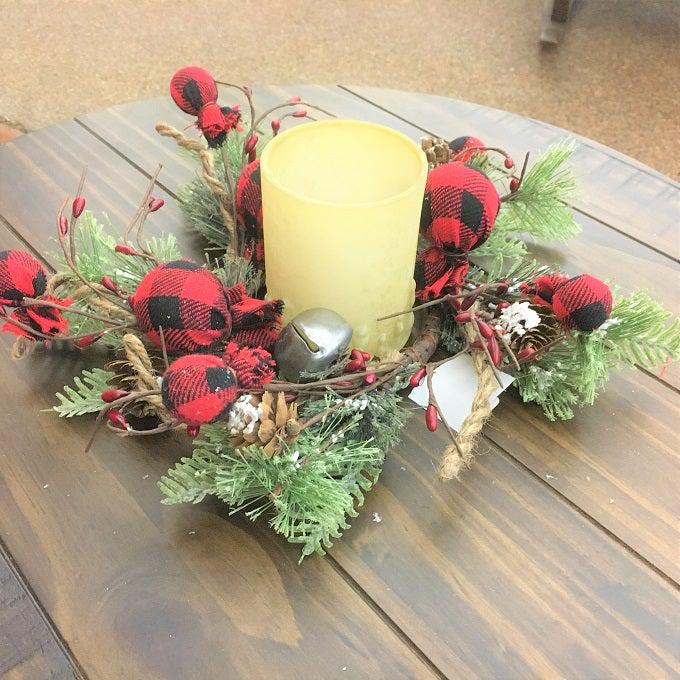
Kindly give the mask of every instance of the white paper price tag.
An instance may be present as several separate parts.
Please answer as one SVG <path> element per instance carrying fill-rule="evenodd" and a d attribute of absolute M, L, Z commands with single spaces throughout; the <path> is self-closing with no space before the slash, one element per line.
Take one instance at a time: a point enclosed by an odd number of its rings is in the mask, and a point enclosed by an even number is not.
<path fill-rule="evenodd" d="M 467 354 L 463 354 L 437 368 L 433 373 L 432 380 L 433 391 L 444 418 L 453 430 L 459 431 L 463 421 L 471 411 L 472 403 L 477 389 L 478 379 L 471 356 Z M 429 403 L 429 393 L 425 380 L 423 384 L 413 389 L 408 397 L 425 409 Z M 499 403 L 499 396 L 515 379 L 511 376 L 501 372 L 499 374 L 503 388 L 499 386 L 490 397 L 489 402 L 492 409 Z"/>

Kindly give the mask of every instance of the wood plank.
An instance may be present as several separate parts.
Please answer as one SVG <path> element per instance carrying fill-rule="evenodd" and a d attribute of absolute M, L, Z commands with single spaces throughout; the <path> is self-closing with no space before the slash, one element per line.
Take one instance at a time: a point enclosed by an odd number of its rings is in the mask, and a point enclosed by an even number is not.
<path fill-rule="evenodd" d="M 680 594 L 667 581 L 645 567 L 626 547 L 616 543 L 571 506 L 555 498 L 554 492 L 538 478 L 527 478 L 526 471 L 492 446 L 464 476 L 462 482 L 438 483 L 434 472 L 439 450 L 446 444 L 445 435 L 427 435 L 419 421 L 407 427 L 407 437 L 388 458 L 379 487 L 369 495 L 364 511 L 332 555 L 449 677 L 522 678 L 676 677 L 680 671 L 677 636 L 680 619 Z M 375 511 L 381 516 L 381 523 L 371 521 Z"/>
<path fill-rule="evenodd" d="M 42 411 L 54 403 L 53 393 L 83 366 L 79 356 L 38 352 L 28 361 L 11 363 L 5 350 L 0 359 L 6 392 L 21 409 L 1 409 L 0 423 L 5 434 L 0 499 L 3 508 L 0 530 L 41 602 L 91 678 L 187 678 L 341 677 L 342 667 L 381 677 L 429 677 L 431 672 L 325 560 L 310 560 L 297 567 L 297 548 L 276 538 L 266 526 L 254 526 L 243 519 L 230 519 L 224 504 L 166 509 L 154 482 L 188 449 L 186 438 L 139 442 L 103 435 L 88 455 L 82 452 L 92 424 L 91 418 L 66 423 Z"/>
<path fill-rule="evenodd" d="M 40 610 L 2 542 L 0 542 L 0 677 L 6 680 L 44 680 L 48 678 L 55 680 L 71 680 L 82 677 L 61 645 L 56 632 Z M 0 226 L 1 244 L 2 249 L 13 248 L 25 249 L 25 244 L 13 234 Z M 1 452 L 0 460 L 4 460 L 7 452 Z"/>
<path fill-rule="evenodd" d="M 48 678 L 55 680 L 72 680 L 80 677 L 57 641 L 53 632 L 2 551 L 0 549 L 0 677 L 6 680 L 44 680 Z"/>
<path fill-rule="evenodd" d="M 678 227 L 680 220 L 680 184 L 642 164 L 599 144 L 551 125 L 499 110 L 434 95 L 409 93 L 386 89 L 348 86 L 348 90 L 422 129 L 448 139 L 467 134 L 479 136 L 488 144 L 505 148 L 518 160 L 529 150 L 535 158 L 550 145 L 568 137 L 576 138 L 577 146 L 573 159 L 579 181 L 579 197 L 574 203 L 575 207 L 675 259 L 680 258 L 680 242 L 678 238 Z"/>
<path fill-rule="evenodd" d="M 675 481 L 678 477 L 677 459 L 649 438 L 644 443 L 646 473 L 641 476 L 633 466 L 616 464 L 615 449 L 608 449 L 612 459 L 600 460 L 590 452 L 607 444 L 597 436 L 621 423 L 620 432 L 628 431 L 629 421 L 638 422 L 633 405 L 624 416 L 616 406 L 617 396 L 628 405 L 640 381 L 649 394 L 647 408 L 671 416 L 667 403 L 674 396 L 644 374 L 629 372 L 612 380 L 603 402 L 579 411 L 572 424 L 550 426 L 537 408 L 521 407 L 524 440 L 517 434 L 510 440 L 503 434 L 516 430 L 516 419 L 510 407 L 500 409 L 495 419 L 496 427 L 487 427 L 487 434 L 570 499 L 575 499 L 584 510 L 649 560 L 675 577 L 680 576 L 675 549 L 680 542 L 680 523 L 668 519 L 675 509 Z M 533 249 L 544 261 L 557 263 L 570 272 L 591 271 L 618 284 L 624 292 L 640 288 L 647 289 L 674 314 L 680 314 L 680 302 L 676 293 L 680 267 L 667 257 L 582 214 L 576 214 L 584 232 L 576 239 L 556 247 L 541 245 Z M 133 109 L 118 107 L 116 127 L 111 128 L 111 121 L 94 113 L 88 123 L 98 124 L 98 133 L 114 142 L 124 138 L 136 149 L 135 162 L 148 169 L 153 167 L 155 155 L 153 137 L 148 143 L 140 137 L 135 119 L 145 120 L 144 126 L 152 126 L 157 101 L 136 103 Z M 286 99 L 296 92 L 340 116 L 366 119 L 390 124 L 389 115 L 359 99 L 352 99 L 334 87 L 267 87 L 262 96 L 269 102 Z M 530 454 L 532 442 L 542 442 L 546 428 L 555 433 L 566 427 L 567 431 L 588 432 L 569 447 L 562 443 L 559 457 L 551 451 Z M 674 364 L 664 372 L 664 382 L 680 388 L 680 365 Z M 400 130 L 415 139 L 421 134 L 418 128 L 392 117 Z M 649 425 L 656 434 L 663 428 L 663 423 L 653 419 Z M 612 421 L 606 429 L 598 427 L 604 413 Z M 165 159 L 165 167 L 172 168 L 175 163 L 172 155 Z M 582 483 L 589 478 L 596 481 L 583 487 Z M 608 503 L 609 497 L 619 499 L 613 504 Z M 625 440 L 618 445 L 628 451 Z M 130 133 L 125 132 L 129 121 Z"/>
<path fill-rule="evenodd" d="M 168 96 L 125 104 L 77 117 L 78 122 L 122 153 L 133 163 L 148 173 L 161 161 L 164 168 L 162 179 L 168 189 L 174 192 L 181 186 L 195 177 L 197 165 L 192 158 L 179 151 L 174 141 L 159 136 L 153 127 L 160 120 L 169 123 L 182 130 L 194 120 L 180 111 Z M 338 88 L 308 85 L 257 87 L 253 93 L 257 112 L 261 112 L 272 106 L 285 101 L 295 94 L 312 103 L 317 103 L 336 115 L 361 117 L 362 111 L 369 112 L 373 119 L 404 131 L 413 132 L 413 126 L 404 124 L 373 106 L 360 103 L 358 99 Z M 286 128 L 306 121 L 288 118 L 284 123 Z M 198 138 L 196 131 L 186 130 L 185 134 Z M 222 97 L 225 102 L 232 101 L 225 92 Z"/>
<path fill-rule="evenodd" d="M 121 235 L 146 190 L 147 178 L 76 123 L 72 121 L 58 126 L 43 129 L 21 137 L 13 142 L 0 147 L 0 212 L 22 238 L 34 243 L 49 260 L 59 248 L 55 241 L 57 211 L 65 195 L 74 195 L 83 166 L 88 165 L 88 176 L 85 192 L 89 208 L 101 219 L 110 218 L 113 232 Z M 197 248 L 198 238 L 185 227 L 179 208 L 165 191 L 158 189 L 155 193 L 166 200 L 166 206 L 148 217 L 146 229 L 149 236 L 164 231 L 176 233 L 181 248 L 185 251 Z"/>
<path fill-rule="evenodd" d="M 656 567 L 680 583 L 678 551 L 680 544 L 680 497 L 676 491 L 680 475 L 680 438 L 674 425 L 680 417 L 680 401 L 675 393 L 640 371 L 628 370 L 613 377 L 594 406 L 579 409 L 572 421 L 549 423 L 535 405 L 523 404 L 515 391 L 506 395 L 485 432 L 487 437 L 507 451 Z"/>
<path fill-rule="evenodd" d="M 6 336 L 0 360 L 4 394 L 13 396 L 0 411 L 0 429 L 5 434 L 0 492 L 0 533 L 39 599 L 90 678 L 138 677 L 187 680 L 197 678 L 345 677 L 344 670 L 379 677 L 427 678 L 437 674 L 326 560 L 311 560 L 297 567 L 298 549 L 276 538 L 266 526 L 254 526 L 243 518 L 231 519 L 224 504 L 168 509 L 161 505 L 155 481 L 190 448 L 185 438 L 123 443 L 113 436 L 100 437 L 90 454 L 83 453 L 92 420 L 61 421 L 53 414 L 40 412 L 54 404 L 54 393 L 83 367 L 83 354 L 37 351 L 28 361 L 11 362 Z M 92 149 L 92 175 L 98 181 L 115 163 L 104 144 L 100 150 Z M 26 186 L 38 186 L 38 177 L 51 170 L 26 160 L 26 155 L 9 152 L 3 158 L 22 158 L 19 167 L 29 168 Z M 113 213 L 117 193 L 93 183 L 94 204 Z M 73 178 L 55 173 L 46 201 L 62 193 Z M 28 236 L 39 251 L 45 251 L 45 233 L 41 227 Z M 14 245 L 4 225 L 0 223 L 0 243 Z M 127 177 L 128 164 L 120 172 L 111 171 L 112 183 Z M 18 214 L 22 228 L 34 223 L 29 212 Z M 50 212 L 47 205 L 35 205 L 34 215 Z M 3 195 L 0 208 L 18 206 Z M 0 158 L 3 173 L 11 167 Z"/>

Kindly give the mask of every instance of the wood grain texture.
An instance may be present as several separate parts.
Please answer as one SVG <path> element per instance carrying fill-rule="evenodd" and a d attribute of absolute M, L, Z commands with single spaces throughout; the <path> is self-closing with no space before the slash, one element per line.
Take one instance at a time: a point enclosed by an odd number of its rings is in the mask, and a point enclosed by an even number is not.
<path fill-rule="evenodd" d="M 53 414 L 41 412 L 53 403 L 53 393 L 83 366 L 79 356 L 36 352 L 29 361 L 12 363 L 5 350 L 0 358 L 5 388 L 20 409 L 2 409 L 0 422 L 4 436 L 0 482 L 0 531 L 40 600 L 90 678 L 157 678 L 162 679 L 343 677 L 343 666 L 352 669 L 357 677 L 428 678 L 433 674 L 325 560 L 310 560 L 297 567 L 298 549 L 275 537 L 266 526 L 252 526 L 245 518 L 229 519 L 227 506 L 214 504 L 168 509 L 161 505 L 156 479 L 190 449 L 185 438 L 137 442 L 102 435 L 89 454 L 82 453 L 93 420 L 61 421 Z"/>
<path fill-rule="evenodd" d="M 680 597 L 676 590 L 567 503 L 562 502 L 546 484 L 492 446 L 482 447 L 472 469 L 465 473 L 461 482 L 438 483 L 435 473 L 438 452 L 446 443 L 445 435 L 426 435 L 419 419 L 408 427 L 403 442 L 388 456 L 379 487 L 370 494 L 364 511 L 332 555 L 450 678 L 669 678 L 680 674 L 677 630 L 680 623 Z M 383 519 L 378 525 L 370 519 L 375 511 Z"/>
<path fill-rule="evenodd" d="M 73 680 L 80 677 L 59 645 L 49 625 L 41 615 L 38 608 L 0 548 L 0 677 L 5 680 Z"/>
<path fill-rule="evenodd" d="M 88 433 L 86 422 L 65 423 L 41 413 L 38 429 L 29 423 L 78 368 L 79 357 L 37 353 L 29 364 L 2 364 L 8 390 L 21 412 L 0 412 L 10 463 L 0 474 L 0 531 L 59 629 L 93 677 L 223 677 L 226 668 L 236 677 L 345 677 L 344 665 L 358 677 L 429 677 L 439 669 L 450 677 L 672 677 L 678 674 L 678 590 L 656 570 L 673 573 L 673 549 L 677 550 L 677 457 L 670 430 L 678 411 L 674 396 L 664 384 L 634 371 L 614 381 L 604 401 L 566 425 L 550 425 L 534 410 L 507 400 L 488 435 L 510 451 L 506 455 L 487 441 L 476 466 L 457 484 L 435 483 L 434 465 L 443 440 L 414 421 L 355 525 L 327 560 L 313 559 L 296 568 L 296 553 L 265 528 L 227 517 L 225 507 L 212 503 L 169 509 L 160 506 L 154 481 L 186 448 L 186 442 L 169 438 L 143 444 L 103 437 L 88 457 L 80 452 Z M 192 173 L 154 133 L 137 143 L 146 123 L 127 126 L 125 108 L 116 109 L 116 128 L 105 118 L 87 117 L 61 134 L 54 128 L 23 148 L 0 149 L 0 180 L 11 175 L 13 191 L 0 181 L 0 212 L 43 253 L 61 195 L 77 183 L 79 155 L 87 154 L 94 166 L 92 207 L 115 213 L 117 223 L 130 215 L 143 188 L 142 172 L 151 172 L 160 156 L 165 158 L 166 186 L 172 191 Z M 672 289 L 662 289 L 663 274 L 678 274 L 668 258 L 584 216 L 585 233 L 568 253 L 567 267 L 606 269 L 628 286 L 647 285 L 672 305 Z M 417 138 L 415 127 L 337 88 L 309 88 L 269 88 L 257 97 L 279 97 L 298 92 L 344 116 L 388 122 Z M 17 196 L 26 187 L 46 192 L 34 206 Z M 181 228 L 177 211 L 168 207 L 162 227 Z M 133 159 L 110 150 L 127 138 Z M 152 125 L 157 117 L 152 105 L 137 104 Z M 413 645 L 433 661 L 424 664 Z"/>
<path fill-rule="evenodd" d="M 487 144 L 504 147 L 519 161 L 528 150 L 535 157 L 550 145 L 568 137 L 576 138 L 577 146 L 572 160 L 578 169 L 579 197 L 574 204 L 576 208 L 605 222 L 615 228 L 677 260 L 680 256 L 680 243 L 678 239 L 678 223 L 680 212 L 680 185 L 669 178 L 613 150 L 559 128 L 503 111 L 434 95 L 409 93 L 393 90 L 350 86 L 349 90 L 422 129 L 448 139 L 467 134 L 481 137 Z"/>
<path fill-rule="evenodd" d="M 186 438 L 136 442 L 101 436 L 89 455 L 83 453 L 93 420 L 61 421 L 54 414 L 42 412 L 54 403 L 54 393 L 83 368 L 81 353 L 36 352 L 28 361 L 11 362 L 8 336 L 3 336 L 0 366 L 3 376 L 3 394 L 12 395 L 12 407 L 0 409 L 0 431 L 6 433 L 0 458 L 0 534 L 89 678 L 157 678 L 161 679 L 345 677 L 348 669 L 357 677 L 431 678 L 435 672 L 325 560 L 311 560 L 297 567 L 298 549 L 278 539 L 264 526 L 254 526 L 242 518 L 231 520 L 224 504 L 169 509 L 162 506 L 155 482 L 178 458 L 191 452 Z M 6 248 L 20 245 L 0 221 L 0 244 Z M 98 162 L 110 168 L 109 150 L 104 146 L 92 161 L 95 178 Z M 45 232 L 38 230 L 31 240 L 39 252 L 47 250 Z M 107 209 L 108 192 L 95 191 L 100 209 Z M 31 223 L 30 214 L 12 213 L 23 226 Z M 57 198 L 66 188 L 56 183 L 52 191 Z M 36 635 L 26 645 L 41 643 Z"/>
<path fill-rule="evenodd" d="M 62 647 L 51 624 L 43 615 L 17 569 L 7 553 L 4 545 L 0 541 L 0 677 L 4 680 L 72 680 L 82 677 Z M 1 247 L 25 249 L 26 245 L 0 225 Z M 4 454 L 0 453 L 0 465 Z"/>

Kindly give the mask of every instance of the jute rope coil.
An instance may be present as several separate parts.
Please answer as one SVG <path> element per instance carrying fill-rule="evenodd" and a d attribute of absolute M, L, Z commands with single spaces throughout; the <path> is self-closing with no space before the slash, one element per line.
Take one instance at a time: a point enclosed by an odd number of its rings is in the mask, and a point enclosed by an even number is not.
<path fill-rule="evenodd" d="M 483 353 L 479 351 L 473 351 L 472 360 L 478 376 L 478 386 L 472 405 L 470 414 L 464 420 L 456 437 L 456 444 L 452 443 L 445 449 L 442 455 L 438 471 L 439 480 L 446 481 L 458 478 L 463 468 L 470 467 L 474 457 L 474 448 L 480 433 L 485 423 L 490 417 L 492 411 L 489 401 L 498 384 L 493 370 Z M 475 339 L 472 329 L 466 327 L 465 332 L 470 341 Z"/>
<path fill-rule="evenodd" d="M 127 360 L 136 375 L 136 389 L 141 392 L 152 390 L 158 390 L 158 380 L 146 348 L 141 340 L 135 334 L 130 333 L 123 335 L 123 345 Z M 144 396 L 141 400 L 147 403 L 152 408 L 149 410 L 165 421 L 171 420 L 159 394 Z"/>
<path fill-rule="evenodd" d="M 158 122 L 154 128 L 160 135 L 174 139 L 178 146 L 197 154 L 201 162 L 203 178 L 217 199 L 225 228 L 229 236 L 229 245 L 226 253 L 231 257 L 235 257 L 235 250 L 233 245 L 237 242 L 234 220 L 230 211 L 231 199 L 223 184 L 216 175 L 212 152 L 202 143 L 187 137 L 173 126 L 164 122 Z"/>

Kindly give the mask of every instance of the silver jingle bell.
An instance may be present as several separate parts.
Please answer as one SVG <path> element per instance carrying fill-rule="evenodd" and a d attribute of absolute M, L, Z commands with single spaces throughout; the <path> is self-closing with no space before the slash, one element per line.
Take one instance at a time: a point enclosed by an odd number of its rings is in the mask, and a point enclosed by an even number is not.
<path fill-rule="evenodd" d="M 331 310 L 323 308 L 313 308 L 300 313 L 291 320 L 281 331 L 274 348 L 274 354 L 280 374 L 290 382 L 300 382 L 302 372 L 317 372 L 328 368 L 347 350 L 353 334 L 353 329 L 342 316 Z"/>

